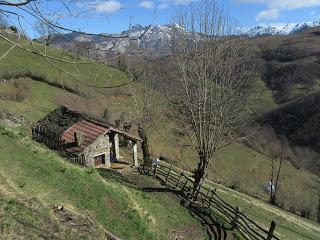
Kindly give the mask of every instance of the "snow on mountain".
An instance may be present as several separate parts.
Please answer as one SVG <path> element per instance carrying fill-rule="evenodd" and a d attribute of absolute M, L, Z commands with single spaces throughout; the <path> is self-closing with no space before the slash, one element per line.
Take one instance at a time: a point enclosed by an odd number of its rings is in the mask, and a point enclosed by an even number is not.
<path fill-rule="evenodd" d="M 246 35 L 253 37 L 265 35 L 287 35 L 298 32 L 311 27 L 315 27 L 320 26 L 320 20 L 318 21 L 301 23 L 297 23 L 283 24 L 275 25 L 257 26 L 246 31 L 241 34 Z"/>
<path fill-rule="evenodd" d="M 136 25 L 132 27 L 128 30 L 118 34 L 102 34 L 91 36 L 86 35 L 77 33 L 72 33 L 61 35 L 57 35 L 52 40 L 51 45 L 62 48 L 71 48 L 74 44 L 78 43 L 85 44 L 88 46 L 97 48 L 102 49 L 112 49 L 113 52 L 118 52 L 122 53 L 139 50 L 150 50 L 159 52 L 168 53 L 176 34 L 175 34 L 178 29 L 182 28 L 175 24 L 169 24 L 167 25 L 156 25 L 146 26 Z M 130 39 L 135 39 L 135 41 L 131 41 Z"/>
<path fill-rule="evenodd" d="M 110 50 L 109 53 L 125 53 L 130 54 L 134 52 L 145 52 L 154 53 L 158 56 L 166 56 L 170 53 L 177 36 L 177 31 L 183 30 L 180 25 L 174 24 L 161 25 L 141 26 L 140 24 L 133 26 L 128 30 L 115 34 L 109 34 L 105 33 L 97 35 L 85 35 L 77 33 L 72 33 L 55 36 L 50 44 L 58 48 L 71 49 L 77 48 L 77 44 L 87 46 L 91 49 Z M 284 24 L 264 26 L 257 26 L 246 31 L 242 31 L 241 35 L 253 37 L 264 35 L 286 35 L 301 31 L 307 28 L 320 26 L 320 21 L 313 22 L 310 22 L 294 24 Z M 93 55 L 98 56 L 102 54 L 101 52 L 92 50 L 90 51 Z M 135 41 L 130 41 L 129 39 L 135 39 Z M 104 54 L 108 54 L 106 50 Z"/>

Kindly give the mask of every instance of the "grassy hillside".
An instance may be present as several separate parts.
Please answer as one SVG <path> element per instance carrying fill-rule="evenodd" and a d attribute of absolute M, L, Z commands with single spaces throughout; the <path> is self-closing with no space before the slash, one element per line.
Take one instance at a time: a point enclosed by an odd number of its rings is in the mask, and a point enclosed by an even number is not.
<path fill-rule="evenodd" d="M 270 177 L 270 159 L 266 156 L 240 144 L 234 144 L 220 151 L 215 161 L 210 165 L 208 177 L 213 180 L 217 180 L 228 186 L 232 186 L 240 190 L 259 195 L 266 199 L 268 198 L 268 194 L 264 191 L 262 186 L 268 182 Z M 313 174 L 294 168 L 291 164 L 286 163 L 284 169 L 279 198 L 282 206 L 288 209 L 292 208 L 298 214 L 303 210 L 310 208 L 313 216 L 316 216 L 316 207 L 317 198 L 313 191 L 320 188 L 319 178 Z M 61 89 L 53 87 L 41 82 L 33 81 L 29 79 L 31 83 L 31 94 L 23 102 L 9 101 L 0 101 L 0 107 L 9 111 L 21 114 L 31 121 L 38 120 L 51 111 L 61 103 L 61 99 L 65 99 L 69 103 L 85 101 L 83 98 L 66 92 Z M 154 123 L 150 130 L 151 149 L 153 156 L 164 156 L 172 159 L 174 164 L 188 170 L 192 170 L 196 167 L 197 157 L 194 151 L 187 145 L 188 143 L 185 137 L 181 136 L 172 122 L 165 122 L 163 118 Z M 130 110 L 130 102 L 129 97 L 106 97 L 100 99 L 102 108 L 98 109 L 101 116 L 104 106 L 108 106 L 112 113 L 124 111 L 126 107 Z M 82 109 L 90 112 L 90 101 L 87 109 Z M 119 105 L 123 108 L 117 109 Z M 109 104 L 111 100 L 113 104 Z M 241 174 L 233 174 L 236 172 Z"/>
<path fill-rule="evenodd" d="M 216 187 L 219 195 L 233 205 L 240 207 L 243 212 L 248 216 L 250 216 L 255 219 L 261 224 L 268 228 L 271 221 L 274 220 L 277 224 L 276 230 L 276 234 L 282 239 L 293 240 L 316 240 L 320 239 L 320 226 L 316 223 L 302 218 L 284 211 L 282 209 L 274 207 L 266 203 L 260 201 L 256 199 L 240 193 L 231 189 L 223 187 L 223 186 L 212 183 L 208 185 Z"/>
<path fill-rule="evenodd" d="M 65 53 L 53 48 L 47 48 L 46 53 L 51 56 L 73 62 L 77 61 L 80 64 L 74 64 L 52 60 L 48 61 L 42 57 L 34 54 L 28 53 L 16 47 L 4 59 L 0 60 L 0 76 L 8 76 L 20 74 L 24 74 L 28 72 L 52 82 L 62 83 L 67 86 L 86 94 L 92 95 L 98 92 L 103 94 L 103 89 L 91 89 L 76 81 L 71 77 L 62 72 L 60 76 L 60 70 L 59 70 L 51 65 L 53 64 L 57 66 L 83 82 L 99 86 L 112 86 L 118 84 L 124 83 L 128 81 L 126 74 L 111 67 L 100 64 L 95 64 L 90 60 L 86 60 L 82 57 L 78 57 L 70 53 Z M 4 54 L 12 46 L 7 42 L 0 39 L 0 55 Z M 37 50 L 30 44 L 22 39 L 19 44 L 33 51 L 37 52 Z M 34 43 L 36 47 L 44 53 L 45 53 L 44 46 Z M 87 64 L 83 64 L 83 62 L 88 62 Z"/>
<path fill-rule="evenodd" d="M 238 144 L 234 144 L 218 152 L 217 159 L 210 165 L 208 176 L 211 180 L 219 181 L 225 185 L 234 187 L 239 190 L 258 195 L 267 200 L 268 195 L 264 190 L 263 185 L 269 181 L 270 175 L 270 159 L 266 156 L 253 150 L 245 145 Z M 92 113 L 92 109 L 95 109 L 98 116 L 101 116 L 104 108 L 109 108 L 112 115 L 116 115 L 122 112 L 130 109 L 130 97 L 99 97 L 100 108 L 94 107 L 95 99 L 87 100 L 81 97 L 66 92 L 61 89 L 53 87 L 41 82 L 33 81 L 29 79 L 31 82 L 31 95 L 21 102 L 11 101 L 0 101 L 0 106 L 10 112 L 15 112 L 21 114 L 31 121 L 35 121 L 39 119 L 59 105 L 63 99 L 68 103 L 75 106 L 85 106 L 81 109 Z M 319 177 L 304 171 L 298 170 L 286 162 L 279 192 L 280 204 L 287 209 L 293 209 L 298 215 L 302 210 L 311 209 L 312 216 L 316 215 L 317 204 L 312 204 L 318 201 L 314 191 L 320 188 Z M 196 166 L 197 160 L 197 156 L 193 150 L 188 146 L 188 142 L 185 137 L 181 136 L 172 122 L 166 122 L 163 118 L 155 122 L 149 130 L 151 139 L 151 149 L 153 156 L 164 156 L 172 160 L 172 163 L 186 170 L 193 170 Z"/>
<path fill-rule="evenodd" d="M 255 220 L 262 226 L 267 230 L 270 225 L 270 223 L 273 219 L 277 224 L 275 232 L 276 236 L 280 237 L 280 239 L 301 240 L 309 240 L 320 239 L 320 225 L 312 221 L 308 220 L 287 212 L 282 209 L 278 208 L 254 198 L 247 195 L 226 187 L 220 184 L 207 180 L 205 183 L 207 189 L 214 188 L 216 189 L 216 191 L 220 198 L 229 203 L 240 208 L 243 213 L 250 218 Z M 192 176 L 192 173 L 173 167 L 178 173 L 182 171 L 187 175 Z M 160 164 L 169 166 L 169 164 L 163 162 Z M 203 194 L 207 194 L 207 190 L 203 190 Z"/>
<path fill-rule="evenodd" d="M 91 215 L 98 223 L 95 227 L 101 226 L 102 232 L 104 228 L 110 230 L 116 235 L 124 239 L 172 239 L 176 234 L 183 235 L 185 239 L 206 239 L 206 234 L 204 230 L 196 220 L 192 218 L 188 211 L 181 206 L 174 196 L 162 191 L 160 186 L 156 184 L 154 180 L 137 175 L 131 180 L 111 171 L 102 169 L 98 171 L 92 168 L 81 168 L 65 161 L 55 153 L 25 137 L 23 132 L 1 128 L 0 137 L 0 162 L 1 166 L 0 173 L 1 178 L 27 199 L 31 198 L 35 203 L 39 201 L 45 212 L 35 210 L 19 203 L 15 198 L 7 200 L 10 196 L 5 190 L 1 199 L 8 207 L 0 208 L 7 216 L 4 231 L 9 237 L 19 224 L 15 216 L 21 211 L 21 221 L 26 221 L 25 229 L 29 227 L 28 223 L 33 224 L 37 221 L 45 221 L 44 215 L 47 211 L 53 219 L 55 214 L 49 208 L 55 204 L 62 205 L 69 211 L 87 220 Z M 71 235 L 71 239 L 77 239 L 78 230 L 75 226 L 75 236 Z M 39 236 L 37 231 L 31 231 L 32 236 Z M 18 237 L 26 237 L 22 233 L 17 232 Z M 88 234 L 83 234 L 88 238 L 96 238 Z"/>
<path fill-rule="evenodd" d="M 260 197 L 267 200 L 269 196 L 263 186 L 270 181 L 271 167 L 271 160 L 267 156 L 256 151 L 242 144 L 237 143 L 220 150 L 213 161 L 209 166 L 208 175 L 209 179 L 220 182 L 225 185 Z M 320 177 L 303 170 L 299 170 L 292 166 L 289 162 L 285 162 L 283 169 L 279 190 L 279 204 L 287 210 L 291 208 L 295 213 L 300 214 L 302 210 L 310 209 L 315 219 L 317 212 L 317 204 L 318 198 L 315 193 L 320 187 Z M 188 146 L 188 142 L 182 137 L 175 133 L 175 126 L 169 123 L 162 123 L 166 128 L 161 126 L 153 131 L 151 138 L 152 145 L 151 146 L 152 153 L 156 156 L 160 155 L 167 157 L 169 162 L 186 170 L 191 171 L 196 168 L 197 158 L 195 151 Z"/>
<path fill-rule="evenodd" d="M 0 154 L 3 167 L 0 171 L 3 178 L 18 189 L 22 189 L 27 196 L 35 195 L 48 206 L 61 201 L 68 209 L 76 212 L 83 216 L 87 210 L 91 211 L 102 226 L 120 236 L 126 238 L 133 238 L 139 235 L 152 239 L 158 236 L 165 238 L 165 232 L 177 225 L 181 232 L 185 231 L 184 225 L 189 229 L 193 229 L 188 223 L 197 226 L 193 219 L 175 202 L 166 193 L 147 193 L 134 187 L 126 186 L 127 181 L 110 174 L 101 174 L 108 179 L 104 179 L 94 170 L 85 170 L 69 164 L 53 153 L 23 138 L 19 140 L 4 135 L 0 138 L 1 144 L 8 144 L 8 147 L 0 148 Z M 129 89 L 109 91 L 93 92 L 87 88 L 83 88 L 84 92 L 90 93 L 90 97 L 81 97 L 67 92 L 62 89 L 29 79 L 23 79 L 30 82 L 30 94 L 21 102 L 9 100 L 0 100 L 0 109 L 22 115 L 32 122 L 38 120 L 62 103 L 95 115 L 102 116 L 105 109 L 109 110 L 112 121 L 123 113 L 127 116 L 132 110 L 133 101 Z M 264 155 L 255 151 L 248 147 L 241 144 L 234 144 L 219 152 L 215 160 L 211 165 L 208 173 L 210 179 L 219 181 L 226 185 L 267 198 L 267 194 L 263 190 L 262 185 L 269 181 L 270 176 L 270 160 Z M 150 135 L 152 155 L 156 156 L 163 155 L 176 165 L 187 170 L 193 170 L 197 163 L 197 157 L 194 150 L 190 148 L 189 143 L 172 122 L 161 116 L 163 110 L 153 116 L 153 123 L 148 131 Z M 295 204 L 294 211 L 299 214 L 303 209 L 310 208 L 314 217 L 316 209 L 316 196 L 313 192 L 320 188 L 319 177 L 309 173 L 295 169 L 287 162 L 284 168 L 284 173 L 281 183 L 281 204 L 288 209 Z M 255 208 L 242 201 L 240 196 L 239 205 L 247 206 L 254 216 L 257 212 L 257 219 L 264 222 L 264 218 L 268 213 Z M 18 64 L 21 59 L 28 58 L 32 62 L 29 66 L 40 65 L 32 69 L 35 73 L 38 69 L 45 69 L 41 64 L 47 64 L 41 60 L 33 61 L 31 56 L 21 53 L 20 58 L 15 58 Z M 263 97 L 264 108 L 271 108 L 275 107 L 270 91 L 266 90 Z M 146 209 L 146 215 L 136 212 L 132 213 L 129 206 L 136 206 L 136 201 L 140 208 Z M 154 230 L 149 223 L 154 221 L 145 217 L 151 214 L 162 228 Z M 109 195 L 112 207 L 101 210 L 106 207 L 103 203 L 104 193 Z M 170 211 L 183 219 L 180 224 L 168 218 Z M 135 230 L 124 230 L 120 225 L 131 224 L 126 219 L 132 219 Z M 13 72 L 25 67 L 22 63 L 18 69 L 14 67 L 15 62 L 11 62 L 9 70 Z M 201 239 L 203 235 L 201 227 L 196 227 L 196 236 Z M 0 71 L 4 71 L 4 63 L 0 61 Z M 15 161 L 16 168 L 12 168 L 10 162 Z M 124 213 L 120 212 L 113 211 L 118 208 L 123 209 Z M 158 207 L 157 201 L 161 202 L 163 206 Z M 171 206 L 167 209 L 161 209 L 167 205 Z M 284 234 L 284 239 L 293 239 L 288 237 Z M 100 181 L 108 186 L 101 186 Z M 119 202 L 120 206 L 113 206 Z M 115 218 L 109 219 L 113 214 Z M 133 86 L 138 89 L 138 84 Z M 86 194 L 89 190 L 90 197 Z M 67 187 L 64 191 L 64 183 Z M 92 71 L 88 70 L 89 76 Z"/>
<path fill-rule="evenodd" d="M 286 36 L 263 36 L 251 39 L 252 44 L 259 47 L 258 57 L 261 61 L 261 72 L 264 74 L 263 79 L 268 87 L 268 88 L 272 90 L 276 101 L 282 103 L 311 92 L 312 91 L 319 89 L 320 71 L 320 65 L 318 60 L 320 55 L 319 45 L 320 41 L 319 37 L 320 31 L 320 27 L 309 29 L 293 34 Z"/>
<path fill-rule="evenodd" d="M 319 124 L 320 96 L 320 92 L 317 91 L 303 96 L 276 109 L 272 111 L 266 113 L 258 120 L 263 124 L 267 124 L 271 125 L 277 134 L 280 135 L 285 136 L 292 144 L 297 145 L 304 147 L 310 147 L 317 151 L 319 151 L 320 144 L 319 139 L 320 135 L 319 128 Z"/>

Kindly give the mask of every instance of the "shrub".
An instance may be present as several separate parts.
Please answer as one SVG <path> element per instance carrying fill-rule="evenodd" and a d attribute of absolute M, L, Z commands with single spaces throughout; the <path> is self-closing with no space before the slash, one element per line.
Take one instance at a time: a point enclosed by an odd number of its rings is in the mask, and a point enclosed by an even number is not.
<path fill-rule="evenodd" d="M 30 83 L 31 82 L 26 79 L 21 79 L 17 80 L 8 80 L 10 81 L 0 83 L 0 99 L 5 100 L 19 101 L 20 102 L 27 98 L 29 95 L 31 91 Z"/>
<path fill-rule="evenodd" d="M 241 181 L 239 179 L 235 179 L 237 180 L 232 181 L 231 185 L 229 187 L 232 189 L 236 190 L 240 190 L 241 186 Z"/>
<path fill-rule="evenodd" d="M 305 207 L 301 209 L 300 212 L 301 217 L 306 218 L 308 218 L 309 220 L 311 213 L 311 211 L 309 207 Z"/>
<path fill-rule="evenodd" d="M 30 82 L 25 80 L 26 81 L 20 81 L 16 80 L 14 83 L 14 84 L 16 91 L 16 101 L 22 102 L 30 93 L 31 88 L 30 87 Z"/>
<path fill-rule="evenodd" d="M 110 120 L 110 115 L 109 110 L 110 109 L 106 108 L 103 113 L 103 116 L 102 116 L 108 123 Z"/>
<path fill-rule="evenodd" d="M 18 33 L 18 31 L 16 27 L 14 26 L 10 26 L 9 28 L 12 32 L 17 33 Z"/>

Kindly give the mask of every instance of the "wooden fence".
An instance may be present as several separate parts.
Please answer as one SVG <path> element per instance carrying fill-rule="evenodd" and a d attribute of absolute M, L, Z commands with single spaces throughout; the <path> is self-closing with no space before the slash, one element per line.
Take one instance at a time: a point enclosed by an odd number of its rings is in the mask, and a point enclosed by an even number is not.
<path fill-rule="evenodd" d="M 68 154 L 65 150 L 66 145 L 64 140 L 60 138 L 62 136 L 58 134 L 49 130 L 45 127 L 40 125 L 36 125 L 32 127 L 32 135 L 35 140 L 42 143 L 46 144 L 49 148 L 60 151 L 68 156 L 68 160 L 73 163 L 78 164 L 82 166 L 85 166 L 86 162 L 85 161 L 85 157 L 82 155 L 76 157 Z"/>
<path fill-rule="evenodd" d="M 47 129 L 46 127 L 40 125 L 36 125 L 32 127 L 32 135 L 35 140 L 39 142 L 41 142 L 45 144 L 50 148 L 56 150 L 64 150 L 64 148 L 65 144 L 60 135 Z"/>
<path fill-rule="evenodd" d="M 202 186 L 197 197 L 197 201 L 200 202 L 203 207 L 207 209 L 212 213 L 217 213 L 225 219 L 232 227 L 232 228 L 237 230 L 242 237 L 248 240 L 281 240 L 273 234 L 276 226 L 274 221 L 271 222 L 269 229 L 264 228 L 241 212 L 240 208 L 236 208 L 232 206 L 222 199 L 217 193 L 216 189 Z M 161 163 L 154 169 L 155 176 L 162 180 L 167 186 L 177 191 L 181 191 L 181 192 L 185 197 L 190 198 L 192 193 L 194 180 L 181 171 L 174 169 L 172 165 L 166 166 Z"/>

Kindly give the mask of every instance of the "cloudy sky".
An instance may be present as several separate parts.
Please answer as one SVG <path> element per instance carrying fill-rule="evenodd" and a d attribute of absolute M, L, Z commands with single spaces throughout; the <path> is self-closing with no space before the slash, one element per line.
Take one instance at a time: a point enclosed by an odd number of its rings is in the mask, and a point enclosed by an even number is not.
<path fill-rule="evenodd" d="M 297 23 L 296 22 L 320 20 L 320 0 L 223 0 L 223 2 L 229 10 L 231 15 L 244 27 L 250 27 L 259 24 Z M 141 1 L 137 0 L 101 0 L 97 8 L 97 11 L 106 13 L 110 15 L 110 20 L 119 20 L 111 22 L 115 24 L 115 28 L 111 27 L 112 31 L 116 31 L 116 29 L 125 29 L 130 21 L 130 15 L 132 23 L 139 23 L 143 25 L 147 25 L 153 22 L 163 24 L 171 21 L 174 10 L 177 6 L 189 4 L 192 2 L 196 2 L 199 0 L 145 0 Z"/>
<path fill-rule="evenodd" d="M 172 22 L 172 17 L 176 8 L 181 5 L 185 5 L 199 2 L 199 0 L 77 0 L 74 6 L 70 6 L 71 10 L 75 12 L 85 12 L 90 10 L 90 17 L 85 16 L 72 19 L 68 19 L 71 26 L 80 30 L 91 32 L 104 32 L 113 33 L 122 31 L 128 29 L 129 25 L 139 24 L 143 25 L 156 24 L 163 24 Z M 221 0 L 231 14 L 242 27 L 252 27 L 261 24 L 278 24 L 320 20 L 320 0 Z M 58 8 L 59 0 L 53 0 L 50 9 Z"/>

